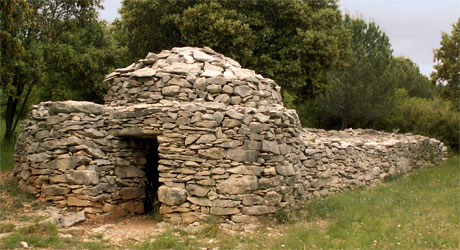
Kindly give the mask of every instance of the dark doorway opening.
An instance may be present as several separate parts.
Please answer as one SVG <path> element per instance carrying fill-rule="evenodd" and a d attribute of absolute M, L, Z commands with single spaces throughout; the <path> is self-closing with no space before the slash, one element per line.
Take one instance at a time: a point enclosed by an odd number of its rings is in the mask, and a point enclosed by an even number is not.
<path fill-rule="evenodd" d="M 159 181 L 158 164 L 159 159 L 158 148 L 158 141 L 155 139 L 143 139 L 146 151 L 146 163 L 144 169 L 146 176 L 146 182 L 144 206 L 144 210 L 146 214 L 151 213 L 159 213 L 160 202 L 158 200 L 158 189 L 160 185 Z"/>

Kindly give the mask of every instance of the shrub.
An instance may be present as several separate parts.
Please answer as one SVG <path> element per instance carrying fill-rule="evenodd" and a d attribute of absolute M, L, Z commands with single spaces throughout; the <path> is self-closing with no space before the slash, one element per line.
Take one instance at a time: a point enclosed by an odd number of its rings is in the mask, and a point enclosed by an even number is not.
<path fill-rule="evenodd" d="M 414 97 L 409 98 L 404 90 L 398 90 L 397 96 L 398 104 L 393 113 L 389 118 L 387 127 L 392 129 L 399 128 L 401 133 L 406 133 L 408 132 L 436 138 L 443 142 L 454 151 L 459 152 L 460 128 L 460 113 L 455 111 L 451 107 L 451 103 L 435 97 L 434 99 L 426 99 Z"/>

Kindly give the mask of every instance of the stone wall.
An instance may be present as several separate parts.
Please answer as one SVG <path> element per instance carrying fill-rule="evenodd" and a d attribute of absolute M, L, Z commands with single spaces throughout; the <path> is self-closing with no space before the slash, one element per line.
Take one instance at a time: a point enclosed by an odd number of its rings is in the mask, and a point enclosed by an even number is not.
<path fill-rule="evenodd" d="M 367 186 L 381 181 L 390 176 L 403 175 L 408 173 L 415 167 L 420 167 L 445 160 L 447 156 L 447 149 L 440 141 L 427 137 L 409 134 L 403 134 L 387 133 L 373 130 L 351 129 L 343 131 L 328 131 L 316 129 L 304 129 L 301 135 L 302 139 L 307 145 L 304 152 L 307 159 L 302 162 L 308 172 L 307 178 L 302 181 L 308 191 L 308 198 L 324 196 L 347 189 L 352 189 L 358 186 Z"/>
<path fill-rule="evenodd" d="M 446 157 L 447 150 L 439 141 L 419 136 L 388 134 L 380 132 L 355 130 L 340 132 L 302 129 L 295 111 L 282 107 L 280 89 L 273 81 L 246 69 L 242 69 L 238 63 L 207 48 L 175 48 L 158 54 L 152 54 L 132 65 L 108 75 L 105 81 L 110 87 L 105 106 L 81 101 L 47 102 L 34 106 L 29 118 L 24 121 L 16 147 L 14 173 L 20 187 L 59 207 L 84 211 L 88 218 L 108 218 L 143 213 L 147 182 L 146 174 L 155 171 L 158 175 L 158 199 L 161 213 L 170 220 L 188 222 L 198 220 L 210 215 L 226 216 L 236 222 L 249 222 L 261 215 L 273 214 L 281 207 L 294 206 L 298 201 L 380 181 L 388 175 L 408 172 L 411 167 L 441 160 Z M 155 165 L 148 164 L 152 156 L 148 154 L 154 144 L 159 156 Z"/>

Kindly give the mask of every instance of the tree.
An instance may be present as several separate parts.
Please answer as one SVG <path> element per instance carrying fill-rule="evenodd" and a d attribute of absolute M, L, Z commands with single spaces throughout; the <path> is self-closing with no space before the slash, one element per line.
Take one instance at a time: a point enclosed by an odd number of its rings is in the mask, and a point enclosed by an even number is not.
<path fill-rule="evenodd" d="M 327 128 L 339 128 L 344 129 L 350 127 L 367 127 L 371 126 L 377 122 L 382 121 L 392 108 L 392 99 L 395 89 L 395 85 L 390 76 L 390 65 L 392 58 L 392 52 L 389 40 L 385 33 L 381 31 L 375 23 L 368 23 L 360 19 L 354 19 L 347 15 L 344 20 L 344 25 L 351 34 L 352 38 L 351 47 L 352 51 L 349 66 L 341 70 L 332 71 L 329 75 L 331 85 L 326 95 L 318 100 L 318 107 L 321 112 L 322 119 L 321 124 Z"/>
<path fill-rule="evenodd" d="M 59 37 L 55 39 L 53 43 L 45 43 L 43 47 L 44 57 L 46 64 L 45 84 L 37 90 L 35 97 L 41 100 L 85 100 L 99 103 L 103 103 L 103 95 L 106 91 L 106 86 L 103 82 L 104 75 L 111 71 L 115 67 L 120 67 L 123 56 L 118 54 L 118 49 L 110 35 L 108 25 L 99 21 L 93 19 L 87 21 L 84 27 L 76 27 L 61 33 Z"/>
<path fill-rule="evenodd" d="M 156 52 L 176 46 L 209 46 L 221 53 L 232 57 L 241 63 L 243 67 L 250 68 L 276 81 L 298 101 L 313 97 L 325 90 L 327 71 L 343 62 L 343 54 L 346 49 L 348 40 L 345 30 L 340 26 L 341 16 L 336 1 L 330 0 L 255 0 L 251 1 L 215 0 L 156 0 L 150 1 L 136 0 L 134 1 L 124 1 L 121 10 L 120 32 L 126 33 L 131 39 L 125 42 L 132 60 L 143 57 L 149 52 Z"/>
<path fill-rule="evenodd" d="M 35 23 L 31 20 L 32 12 L 27 1 L 23 0 L 12 0 L 10 1 L 1 1 L 1 34 L 0 38 L 1 50 L 0 71 L 1 91 L 3 96 L 2 101 L 7 101 L 1 106 L 5 105 L 5 131 L 4 140 L 8 141 L 12 139 L 21 115 L 26 109 L 27 102 L 33 87 L 41 82 L 42 78 L 40 73 L 42 69 L 42 63 L 39 45 L 27 37 L 27 32 L 31 29 L 35 27 Z"/>
<path fill-rule="evenodd" d="M 397 88 L 403 88 L 407 90 L 409 97 L 432 98 L 432 93 L 430 81 L 427 77 L 421 74 L 419 68 L 411 59 L 402 57 L 396 57 L 392 59 L 391 65 L 390 76 L 395 83 Z"/>
<path fill-rule="evenodd" d="M 451 35 L 443 32 L 442 34 L 441 47 L 434 50 L 434 62 L 438 62 L 434 66 L 436 71 L 431 74 L 432 82 L 433 85 L 441 89 L 441 96 L 449 100 L 453 101 L 455 107 L 457 111 L 460 110 L 460 17 L 455 25 L 454 23 Z"/>
<path fill-rule="evenodd" d="M 75 73 L 68 71 L 77 64 L 64 65 L 60 63 L 54 64 L 56 58 L 61 58 L 56 56 L 54 48 L 59 48 L 62 43 L 71 43 L 64 40 L 69 34 L 83 28 L 96 19 L 96 8 L 101 7 L 100 0 L 77 0 L 61 1 L 23 0 L 0 1 L 1 11 L 1 52 L 2 58 L 0 66 L 1 76 L 1 95 L 7 100 L 4 104 L 5 129 L 4 140 L 9 141 L 14 138 L 14 132 L 22 115 L 27 111 L 28 102 L 30 97 L 36 95 L 36 87 L 46 82 L 56 84 L 58 89 L 66 80 L 68 86 L 76 80 L 87 81 L 83 78 L 68 78 L 53 82 L 54 76 L 60 77 L 65 73 L 71 75 Z M 80 60 L 80 67 L 92 60 Z M 84 41 L 81 41 L 82 47 L 87 46 Z M 80 68 L 80 73 L 88 69 Z M 55 72 L 63 72 L 60 76 Z M 84 39 L 81 35 L 78 39 Z"/>

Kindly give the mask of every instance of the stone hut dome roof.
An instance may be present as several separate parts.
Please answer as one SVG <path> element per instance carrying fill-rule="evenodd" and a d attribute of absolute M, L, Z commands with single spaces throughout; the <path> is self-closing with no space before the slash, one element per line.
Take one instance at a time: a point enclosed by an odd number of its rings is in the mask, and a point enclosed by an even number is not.
<path fill-rule="evenodd" d="M 106 76 L 104 81 L 108 83 L 110 87 L 109 91 L 105 98 L 105 102 L 110 106 L 124 106 L 142 103 L 152 104 L 157 103 L 161 100 L 174 100 L 182 102 L 189 102 L 197 100 L 219 102 L 228 105 L 238 105 L 250 107 L 266 106 L 272 104 L 282 104 L 279 86 L 272 80 L 257 74 L 252 70 L 241 68 L 240 64 L 234 60 L 216 52 L 207 47 L 203 48 L 185 47 L 165 50 L 158 54 L 148 53 L 145 59 L 141 59 L 125 68 L 121 68 Z"/>

